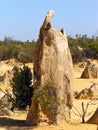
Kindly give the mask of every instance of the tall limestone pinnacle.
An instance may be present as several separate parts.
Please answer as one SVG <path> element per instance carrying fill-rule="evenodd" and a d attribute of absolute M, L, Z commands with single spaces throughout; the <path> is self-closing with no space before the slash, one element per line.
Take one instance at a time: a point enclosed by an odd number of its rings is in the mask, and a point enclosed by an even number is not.
<path fill-rule="evenodd" d="M 26 119 L 27 123 L 33 125 L 37 124 L 42 121 L 45 121 L 53 123 L 58 123 L 61 121 L 65 121 L 65 122 L 69 121 L 70 117 L 70 111 L 72 107 L 73 101 L 72 103 L 73 93 L 73 67 L 71 55 L 69 49 L 66 35 L 63 28 L 61 31 L 59 31 L 52 27 L 52 19 L 54 15 L 54 11 L 49 11 L 46 16 L 42 26 L 41 27 L 39 34 L 39 38 L 37 43 L 36 46 L 34 60 L 34 89 L 35 87 L 34 95 L 32 100 L 32 104 Z"/>

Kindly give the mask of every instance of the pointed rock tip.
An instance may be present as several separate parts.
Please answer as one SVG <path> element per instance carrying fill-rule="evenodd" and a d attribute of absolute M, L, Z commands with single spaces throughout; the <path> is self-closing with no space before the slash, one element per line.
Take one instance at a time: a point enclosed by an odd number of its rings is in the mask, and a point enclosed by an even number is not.
<path fill-rule="evenodd" d="M 47 14 L 47 16 L 48 16 L 52 18 L 54 18 L 52 17 L 56 14 L 55 13 L 53 10 L 49 10 Z"/>

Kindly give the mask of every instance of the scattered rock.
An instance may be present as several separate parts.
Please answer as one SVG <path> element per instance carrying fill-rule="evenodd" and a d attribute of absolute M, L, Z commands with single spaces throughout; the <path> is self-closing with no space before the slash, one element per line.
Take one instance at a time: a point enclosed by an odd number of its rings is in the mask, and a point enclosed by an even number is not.
<path fill-rule="evenodd" d="M 98 125 L 98 107 L 92 116 L 87 122 L 87 123 L 94 124 Z"/>
<path fill-rule="evenodd" d="M 84 63 L 80 63 L 79 66 L 79 68 L 84 68 L 86 64 L 85 61 Z"/>
<path fill-rule="evenodd" d="M 10 82 L 13 76 L 13 69 L 16 65 L 18 68 L 22 68 L 23 67 L 23 63 L 21 63 L 15 59 L 13 57 L 13 59 L 2 61 L 0 63 L 0 88 L 5 91 L 7 89 L 9 89 L 11 92 L 11 82 Z M 33 68 L 33 64 L 32 63 L 29 63 L 25 65 L 28 66 L 31 70 L 33 75 L 33 70 L 32 72 Z"/>
<path fill-rule="evenodd" d="M 98 78 L 98 65 L 94 64 L 89 60 L 88 59 L 87 64 L 81 76 L 81 78 L 89 78 L 87 79 L 92 78 Z"/>
<path fill-rule="evenodd" d="M 92 91 L 90 89 L 86 88 L 84 89 L 79 93 L 76 95 L 75 96 L 76 99 L 91 99 L 92 97 Z"/>
<path fill-rule="evenodd" d="M 0 90 L 0 116 L 9 115 L 11 116 L 13 113 L 10 109 L 12 107 L 12 103 L 8 94 L 6 93 L 1 89 Z"/>
<path fill-rule="evenodd" d="M 97 99 L 98 97 L 98 83 L 94 83 L 89 87 L 91 88 L 86 88 L 81 91 L 82 92 L 76 93 L 74 95 L 77 100 L 78 99 Z"/>
<path fill-rule="evenodd" d="M 3 109 L 1 110 L 4 114 L 5 115 L 12 116 L 13 114 L 13 112 L 9 109 L 7 107 L 3 107 L 5 108 L 1 108 Z"/>
<path fill-rule="evenodd" d="M 93 95 L 93 99 L 94 99 L 98 98 L 98 83 L 93 83 L 90 88 L 91 92 L 92 90 Z"/>

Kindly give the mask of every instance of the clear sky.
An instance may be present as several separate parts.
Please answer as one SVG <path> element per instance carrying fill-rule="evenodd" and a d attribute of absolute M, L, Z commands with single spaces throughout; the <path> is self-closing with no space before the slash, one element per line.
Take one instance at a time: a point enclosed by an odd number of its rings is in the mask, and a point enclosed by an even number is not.
<path fill-rule="evenodd" d="M 20 40 L 24 41 L 28 40 L 32 41 L 33 40 L 37 40 L 39 33 L 40 26 L 42 25 L 44 19 L 46 14 L 47 14 L 48 10 L 53 10 L 55 11 L 55 15 L 53 21 L 53 26 L 58 29 L 60 29 L 63 27 L 64 27 L 67 34 L 68 35 L 74 36 L 78 33 L 79 34 L 87 34 L 88 36 L 97 35 L 98 35 L 98 0 L 0 0 L 0 40 L 3 40 L 5 36 L 7 37 L 11 37 L 16 40 Z"/>

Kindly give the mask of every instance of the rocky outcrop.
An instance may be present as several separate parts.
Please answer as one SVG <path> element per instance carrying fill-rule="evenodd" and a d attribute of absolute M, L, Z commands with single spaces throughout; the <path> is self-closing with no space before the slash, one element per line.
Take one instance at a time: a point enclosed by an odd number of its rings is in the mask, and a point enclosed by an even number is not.
<path fill-rule="evenodd" d="M 6 89 L 9 90 L 10 93 L 12 89 L 11 86 L 11 79 L 12 81 L 14 67 L 17 66 L 19 68 L 23 68 L 23 63 L 20 62 L 15 59 L 9 59 L 11 60 L 0 61 L 0 87 L 4 92 Z M 32 63 L 27 63 L 26 66 L 28 66 L 31 70 L 32 74 L 33 72 L 33 68 Z"/>
<path fill-rule="evenodd" d="M 87 79 L 92 78 L 98 78 L 98 65 L 94 64 L 89 60 L 88 59 L 87 64 L 81 76 L 81 78 L 89 78 Z"/>
<path fill-rule="evenodd" d="M 69 121 L 70 115 L 70 110 L 72 107 L 72 103 L 73 91 L 72 86 L 73 88 L 73 69 L 72 60 L 69 49 L 66 35 L 63 28 L 61 31 L 59 31 L 52 27 L 52 19 L 54 15 L 54 11 L 49 11 L 47 14 L 42 26 L 40 30 L 39 37 L 36 47 L 34 61 L 34 86 L 35 90 L 32 102 L 27 118 L 27 123 L 31 124 L 32 125 L 37 124 L 41 121 L 43 121 L 43 117 L 47 118 L 47 122 L 54 123 L 59 123 L 59 121 Z"/>
<path fill-rule="evenodd" d="M 94 83 L 89 87 L 91 88 L 86 88 L 82 90 L 81 91 L 81 92 L 75 94 L 75 98 L 78 99 L 97 99 L 98 97 L 98 83 Z"/>
<path fill-rule="evenodd" d="M 9 116 L 13 114 L 13 112 L 9 109 L 12 107 L 12 103 L 10 97 L 11 96 L 7 93 L 5 93 L 0 87 L 0 116 L 9 115 Z"/>
<path fill-rule="evenodd" d="M 98 125 L 98 108 L 97 108 L 93 115 L 91 117 L 87 122 L 87 123 L 94 124 Z"/>
<path fill-rule="evenodd" d="M 13 70 L 14 66 L 20 66 L 18 64 L 20 63 L 18 62 L 14 59 L 9 59 L 11 60 L 1 61 L 0 64 L 0 88 L 5 91 L 6 89 L 10 89 L 11 91 L 10 87 L 11 85 L 10 86 L 10 81 L 12 78 L 13 74 Z"/>
<path fill-rule="evenodd" d="M 90 87 L 91 92 L 92 90 L 92 97 L 93 99 L 97 99 L 98 97 L 98 83 L 93 83 Z"/>

